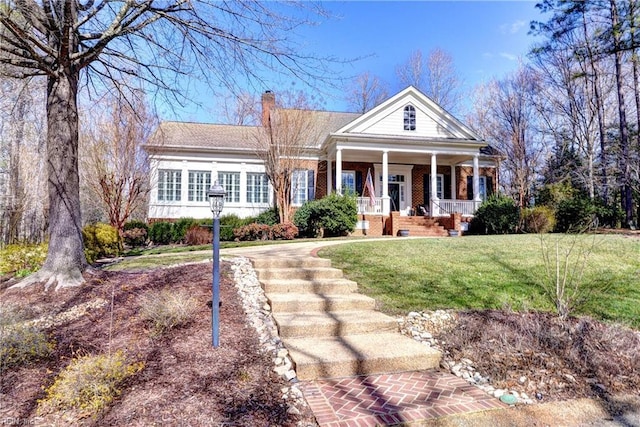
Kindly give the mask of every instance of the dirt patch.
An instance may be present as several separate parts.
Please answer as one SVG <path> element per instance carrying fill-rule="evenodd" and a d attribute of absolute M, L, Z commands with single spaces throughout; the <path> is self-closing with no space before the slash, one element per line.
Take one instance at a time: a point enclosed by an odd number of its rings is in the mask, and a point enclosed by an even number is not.
<path fill-rule="evenodd" d="M 91 426 L 114 425 L 142 426 L 157 425 L 295 425 L 300 421 L 314 421 L 310 413 L 289 414 L 280 389 L 288 385 L 274 373 L 271 357 L 261 351 L 255 331 L 248 324 L 227 265 L 223 263 L 221 279 L 220 346 L 215 350 L 211 345 L 211 311 L 207 304 L 211 299 L 211 270 L 208 264 L 186 266 L 135 273 L 117 272 L 101 272 L 87 277 L 88 283 L 83 287 L 45 293 L 43 287 L 35 286 L 25 290 L 4 290 L 1 295 L 3 304 L 15 304 L 26 308 L 31 318 L 59 318 L 58 314 L 95 300 L 106 300 L 108 304 L 52 326 L 47 330 L 56 344 L 54 356 L 22 368 L 2 370 L 0 380 L 0 419 L 16 424 L 76 425 Z M 95 418 L 74 412 L 37 414 L 37 401 L 44 397 L 43 387 L 51 385 L 56 375 L 76 356 L 106 352 L 122 349 L 132 360 L 144 362 L 144 369 L 127 383 L 121 395 L 109 409 Z M 139 302 L 146 292 L 166 287 L 187 290 L 195 297 L 200 308 L 195 320 L 187 326 L 170 332 L 161 338 L 152 338 L 149 325 L 138 316 Z"/>

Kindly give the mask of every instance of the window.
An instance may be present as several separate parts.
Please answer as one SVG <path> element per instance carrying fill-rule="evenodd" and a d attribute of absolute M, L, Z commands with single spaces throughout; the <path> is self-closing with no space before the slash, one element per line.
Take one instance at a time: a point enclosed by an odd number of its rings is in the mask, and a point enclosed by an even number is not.
<path fill-rule="evenodd" d="M 486 201 L 487 197 L 491 195 L 493 190 L 493 181 L 491 176 L 479 176 L 479 192 L 480 200 Z M 471 176 L 467 176 L 467 200 L 474 200 L 473 187 L 473 176 L 469 175 Z"/>
<path fill-rule="evenodd" d="M 218 172 L 218 178 L 219 184 L 223 187 L 226 193 L 225 202 L 234 203 L 240 203 L 240 172 Z"/>
<path fill-rule="evenodd" d="M 162 169 L 158 171 L 158 196 L 157 194 L 158 201 L 181 201 L 181 170 L 174 170 Z"/>
<path fill-rule="evenodd" d="M 262 173 L 247 173 L 247 195 L 246 193 L 248 203 L 269 203 L 269 193 L 268 180 L 266 174 Z"/>
<path fill-rule="evenodd" d="M 482 201 L 486 201 L 487 197 L 487 193 L 486 176 L 480 176 L 479 179 L 479 190 L 480 198 Z"/>
<path fill-rule="evenodd" d="M 314 191 L 315 187 L 314 182 L 314 170 L 295 170 L 292 176 L 292 188 L 291 190 L 292 204 L 297 205 L 301 205 L 306 201 L 314 199 Z"/>
<path fill-rule="evenodd" d="M 437 174 L 436 177 L 436 190 L 437 198 L 439 199 L 443 199 L 444 197 L 444 176 L 441 174 Z"/>
<path fill-rule="evenodd" d="M 342 171 L 342 194 L 356 194 L 356 176 L 355 171 Z"/>
<path fill-rule="evenodd" d="M 415 131 L 416 129 L 416 112 L 414 107 L 410 105 L 404 107 L 404 130 Z"/>
<path fill-rule="evenodd" d="M 211 185 L 211 173 L 206 171 L 189 171 L 188 176 L 188 201 L 192 201 L 201 202 L 208 201 L 207 192 Z"/>

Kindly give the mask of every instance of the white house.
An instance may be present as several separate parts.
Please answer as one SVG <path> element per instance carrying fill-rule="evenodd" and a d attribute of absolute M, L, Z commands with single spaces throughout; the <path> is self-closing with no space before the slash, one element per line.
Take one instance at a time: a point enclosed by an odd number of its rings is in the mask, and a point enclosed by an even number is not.
<path fill-rule="evenodd" d="M 314 149 L 304 160 L 305 167 L 294 174 L 293 205 L 300 205 L 306 200 L 323 197 L 329 192 L 343 193 L 348 190 L 358 194 L 361 231 L 371 235 L 394 234 L 412 218 L 429 217 L 449 228 L 458 228 L 459 221 L 472 216 L 482 200 L 497 188 L 497 167 L 500 157 L 473 131 L 415 88 L 408 87 L 372 110 L 364 114 L 313 111 L 322 127 L 319 140 L 312 142 Z M 185 217 L 208 218 L 211 214 L 206 196 L 207 189 L 217 179 L 227 192 L 224 213 L 234 213 L 241 217 L 253 216 L 273 205 L 273 192 L 264 173 L 264 164 L 256 153 L 255 136 L 259 129 L 255 126 L 237 126 L 176 122 L 163 122 L 146 148 L 149 154 L 152 168 L 149 219 L 154 220 Z M 263 122 L 275 109 L 275 94 L 267 92 L 262 96 Z M 366 190 L 366 179 L 370 171 L 376 198 L 372 200 Z"/>

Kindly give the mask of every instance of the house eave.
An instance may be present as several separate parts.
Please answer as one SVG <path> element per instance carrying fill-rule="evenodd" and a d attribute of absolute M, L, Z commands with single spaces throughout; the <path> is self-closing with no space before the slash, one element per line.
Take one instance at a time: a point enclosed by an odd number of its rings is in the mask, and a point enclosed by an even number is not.
<path fill-rule="evenodd" d="M 373 149 L 386 149 L 393 150 L 394 145 L 400 145 L 409 146 L 422 149 L 455 148 L 469 149 L 475 151 L 490 145 L 485 141 L 454 138 L 430 138 L 414 136 L 410 136 L 358 134 L 332 133 L 325 140 L 321 148 L 322 151 L 327 151 L 331 145 L 335 145 L 352 143 L 364 146 L 369 146 Z M 394 142 L 393 146 L 390 142 Z"/>

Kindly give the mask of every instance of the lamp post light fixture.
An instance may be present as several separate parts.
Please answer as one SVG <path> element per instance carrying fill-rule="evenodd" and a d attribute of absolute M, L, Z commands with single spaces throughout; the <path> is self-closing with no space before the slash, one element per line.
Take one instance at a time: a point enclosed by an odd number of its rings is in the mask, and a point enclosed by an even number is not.
<path fill-rule="evenodd" d="M 213 215 L 213 230 L 212 249 L 213 251 L 212 282 L 212 346 L 216 349 L 219 345 L 219 310 L 220 302 L 219 289 L 220 273 L 219 269 L 220 229 L 220 215 L 223 209 L 224 204 L 224 200 L 226 193 L 223 187 L 216 181 L 207 192 L 211 210 Z"/>

